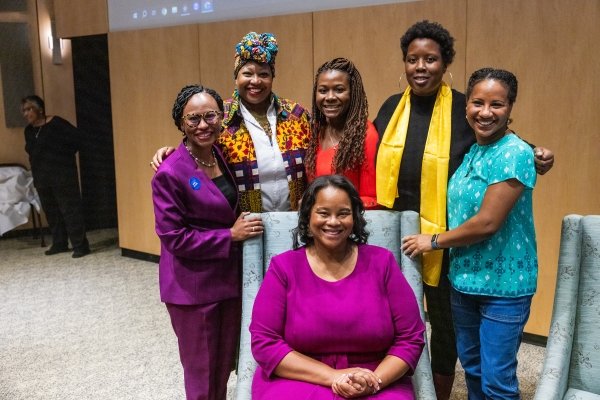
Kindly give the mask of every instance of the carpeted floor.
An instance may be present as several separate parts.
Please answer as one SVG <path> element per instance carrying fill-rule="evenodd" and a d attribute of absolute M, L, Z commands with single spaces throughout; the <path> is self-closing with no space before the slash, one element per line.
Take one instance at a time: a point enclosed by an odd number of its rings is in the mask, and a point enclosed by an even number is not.
<path fill-rule="evenodd" d="M 176 342 L 166 310 L 159 300 L 157 264 L 122 257 L 118 247 L 116 230 L 99 230 L 88 233 L 93 254 L 79 259 L 72 259 L 70 252 L 46 257 L 38 242 L 28 237 L 0 238 L 0 356 L 0 400 L 127 400 L 163 400 L 184 399 L 183 380 Z M 523 345 L 519 355 L 519 376 L 524 399 L 532 399 L 543 358 L 544 347 Z M 452 399 L 466 399 L 464 380 L 459 370 Z M 232 378 L 229 399 L 236 388 Z"/>

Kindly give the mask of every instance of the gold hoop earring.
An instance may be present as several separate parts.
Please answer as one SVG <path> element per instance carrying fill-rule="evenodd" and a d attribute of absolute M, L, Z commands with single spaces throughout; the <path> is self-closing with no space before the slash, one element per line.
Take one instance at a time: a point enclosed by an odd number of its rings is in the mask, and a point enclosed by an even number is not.
<path fill-rule="evenodd" d="M 449 71 L 447 71 L 447 73 L 449 76 L 450 77 L 450 81 L 449 85 L 452 90 L 453 82 L 453 76 L 451 72 Z"/>
<path fill-rule="evenodd" d="M 405 72 L 403 72 L 400 76 L 398 81 L 398 85 L 400 89 L 402 89 L 402 85 L 401 83 L 403 79 L 406 75 L 405 76 Z"/>

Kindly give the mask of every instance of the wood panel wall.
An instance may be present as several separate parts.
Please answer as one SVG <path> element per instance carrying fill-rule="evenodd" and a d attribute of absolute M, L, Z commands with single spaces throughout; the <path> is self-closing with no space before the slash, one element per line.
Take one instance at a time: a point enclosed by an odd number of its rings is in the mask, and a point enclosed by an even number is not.
<path fill-rule="evenodd" d="M 109 34 L 109 54 L 116 175 L 119 239 L 121 247 L 142 252 L 159 254 L 159 243 L 154 230 L 154 219 L 150 183 L 153 173 L 149 166 L 151 156 L 157 148 L 167 144 L 178 144 L 182 134 L 174 126 L 171 116 L 173 102 L 182 87 L 191 82 L 198 82 L 200 78 L 198 31 L 197 24 L 178 27 L 113 33 Z"/>
<path fill-rule="evenodd" d="M 108 15 L 107 0 L 53 0 L 56 19 L 56 26 L 57 36 L 63 38 L 101 34 L 106 34 L 108 31 Z"/>
<path fill-rule="evenodd" d="M 339 56 L 351 58 L 360 69 L 369 97 L 371 119 L 375 117 L 380 104 L 390 95 L 399 91 L 398 79 L 403 69 L 398 39 L 413 22 L 424 18 L 441 22 L 455 36 L 457 56 L 451 68 L 453 88 L 464 90 L 466 79 L 475 68 L 488 65 L 514 70 L 521 82 L 519 97 L 513 112 L 513 128 L 529 141 L 553 149 L 556 154 L 556 166 L 548 175 L 540 178 L 534 194 L 540 273 L 539 285 L 527 332 L 547 336 L 552 307 L 561 219 L 567 213 L 600 214 L 600 196 L 594 185 L 600 183 L 598 153 L 600 117 L 596 111 L 600 92 L 599 31 L 600 1 L 578 1 L 578 6 L 559 0 L 501 0 L 492 4 L 484 0 L 426 0 L 426 1 L 191 26 L 109 34 L 120 240 L 123 248 L 158 254 L 158 241 L 155 235 L 149 183 L 152 175 L 148 162 L 155 149 L 164 145 L 176 145 L 180 139 L 170 117 L 171 105 L 179 88 L 186 83 L 199 81 L 218 90 L 226 98 L 232 91 L 233 46 L 246 31 L 271 31 L 277 35 L 281 47 L 274 88 L 278 94 L 298 100 L 309 109 L 314 71 L 324 61 Z M 58 3 L 78 3 L 74 0 L 54 0 Z"/>
<path fill-rule="evenodd" d="M 445 80 L 461 92 L 464 87 L 465 71 L 464 67 L 466 39 L 466 0 L 445 1 L 441 0 L 424 1 L 360 8 L 327 11 L 314 13 L 314 71 L 325 62 L 335 57 L 345 57 L 351 59 L 360 71 L 368 98 L 370 120 L 374 119 L 381 104 L 391 95 L 404 90 L 407 84 L 404 76 L 400 79 L 404 72 L 400 39 L 408 27 L 420 20 L 427 19 L 439 22 L 449 30 L 455 39 L 456 58 L 447 71 L 452 73 L 452 77 L 446 72 Z"/>

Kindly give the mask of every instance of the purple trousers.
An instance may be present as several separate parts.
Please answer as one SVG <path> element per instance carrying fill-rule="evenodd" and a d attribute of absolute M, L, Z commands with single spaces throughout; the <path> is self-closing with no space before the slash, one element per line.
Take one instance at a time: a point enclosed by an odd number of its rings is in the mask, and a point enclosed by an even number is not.
<path fill-rule="evenodd" d="M 218 302 L 201 305 L 179 305 L 166 303 L 173 328 L 178 340 L 180 359 L 183 367 L 186 396 L 187 400 L 226 400 L 228 378 L 235 364 L 240 329 L 241 309 L 241 300 L 237 298 Z"/>

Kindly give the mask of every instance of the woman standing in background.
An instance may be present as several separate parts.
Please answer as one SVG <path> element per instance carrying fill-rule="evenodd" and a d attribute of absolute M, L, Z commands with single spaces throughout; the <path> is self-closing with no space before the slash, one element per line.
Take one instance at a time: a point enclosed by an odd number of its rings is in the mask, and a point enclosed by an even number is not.
<path fill-rule="evenodd" d="M 44 102 L 39 96 L 31 95 L 26 97 L 21 101 L 22 113 L 28 124 L 25 130 L 25 149 L 28 154 L 35 186 L 40 198 L 52 236 L 52 245 L 44 254 L 51 255 L 69 251 L 68 244 L 70 239 L 73 250 L 72 258 L 82 257 L 90 253 L 89 244 L 86 235 L 76 158 L 76 154 L 80 149 L 83 142 L 82 133 L 69 122 L 58 116 L 46 116 Z"/>

